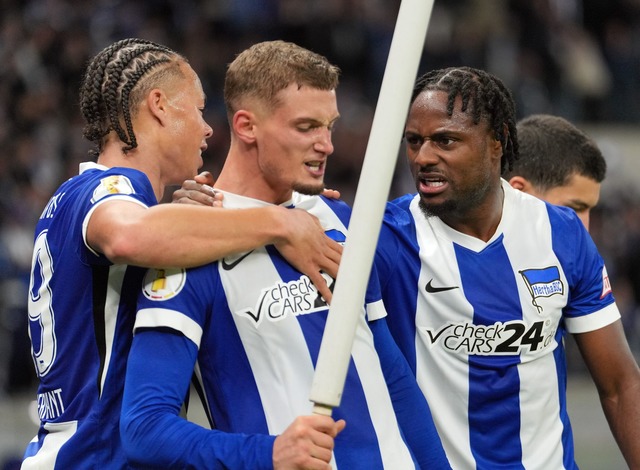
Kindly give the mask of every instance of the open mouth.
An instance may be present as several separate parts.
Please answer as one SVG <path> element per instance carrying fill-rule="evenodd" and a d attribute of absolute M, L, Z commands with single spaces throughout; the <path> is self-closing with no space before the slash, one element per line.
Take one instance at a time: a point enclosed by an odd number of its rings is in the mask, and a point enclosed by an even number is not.
<path fill-rule="evenodd" d="M 447 180 L 443 177 L 439 175 L 435 174 L 429 174 L 425 175 L 419 175 L 418 179 L 419 187 L 419 191 L 424 193 L 433 194 L 438 193 L 444 190 L 448 185 Z"/>
<path fill-rule="evenodd" d="M 321 161 L 312 161 L 310 162 L 306 162 L 305 164 L 310 171 L 314 174 L 323 174 L 324 172 L 325 163 Z"/>

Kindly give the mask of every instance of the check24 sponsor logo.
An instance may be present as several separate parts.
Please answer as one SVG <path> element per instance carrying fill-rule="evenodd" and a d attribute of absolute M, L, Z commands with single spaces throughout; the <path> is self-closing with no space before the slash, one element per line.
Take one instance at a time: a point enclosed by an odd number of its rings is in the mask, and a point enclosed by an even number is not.
<path fill-rule="evenodd" d="M 446 325 L 438 330 L 427 328 L 419 328 L 421 334 L 425 336 L 429 345 L 434 346 L 438 345 L 452 352 L 473 355 L 515 355 L 538 352 L 554 344 L 554 339 L 557 327 L 549 320 L 540 320 L 528 325 L 522 321 L 498 322 L 491 325 L 476 325 L 466 322 Z"/>

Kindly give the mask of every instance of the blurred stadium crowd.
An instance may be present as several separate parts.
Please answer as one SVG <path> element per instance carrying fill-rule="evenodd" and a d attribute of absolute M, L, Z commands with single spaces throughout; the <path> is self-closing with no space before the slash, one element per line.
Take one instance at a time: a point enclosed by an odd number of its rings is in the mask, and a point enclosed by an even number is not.
<path fill-rule="evenodd" d="M 278 38 L 292 41 L 323 54 L 343 69 L 338 98 L 342 118 L 334 134 L 335 151 L 325 180 L 351 202 L 355 192 L 400 0 L 88 0 L 0 0 L 0 185 L 3 193 L 0 203 L 0 392 L 11 394 L 31 389 L 35 383 L 26 330 L 26 303 L 33 228 L 49 196 L 61 181 L 77 173 L 78 163 L 87 159 L 88 144 L 83 142 L 77 95 L 82 73 L 88 59 L 107 44 L 123 37 L 141 37 L 161 42 L 185 54 L 200 75 L 208 98 L 206 118 L 215 130 L 205 157 L 205 168 L 216 174 L 226 153 L 228 134 L 221 94 L 225 67 L 236 54 L 255 41 Z M 576 123 L 634 125 L 640 123 L 640 0 L 436 0 L 419 72 L 450 65 L 468 65 L 487 69 L 502 78 L 516 96 L 519 117 L 538 112 L 558 114 Z M 604 192 L 600 206 L 592 216 L 592 233 L 607 262 L 614 290 L 623 311 L 629 340 L 637 353 L 640 349 L 640 201 L 633 186 L 617 191 L 615 183 L 604 182 L 614 189 Z M 396 173 L 391 196 L 414 190 L 405 169 Z"/>

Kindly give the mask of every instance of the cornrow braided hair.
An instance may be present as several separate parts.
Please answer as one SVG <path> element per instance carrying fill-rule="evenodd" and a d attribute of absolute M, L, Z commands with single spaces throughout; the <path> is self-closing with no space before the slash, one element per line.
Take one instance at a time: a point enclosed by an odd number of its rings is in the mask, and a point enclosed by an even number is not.
<path fill-rule="evenodd" d="M 151 71 L 163 65 L 186 60 L 183 56 L 165 46 L 144 39 L 130 38 L 116 42 L 99 52 L 91 61 L 87 67 L 80 91 L 80 103 L 81 111 L 86 122 L 83 132 L 85 138 L 96 144 L 96 149 L 90 150 L 90 155 L 95 158 L 103 149 L 106 137 L 111 131 L 115 131 L 121 141 L 125 144 L 122 151 L 126 152 L 137 147 L 137 142 L 132 123 L 132 109 L 137 103 L 132 93 L 138 84 L 144 82 Z"/>
<path fill-rule="evenodd" d="M 481 70 L 468 67 L 450 67 L 429 72 L 423 75 L 416 81 L 411 98 L 411 103 L 424 91 L 431 90 L 448 92 L 448 101 L 447 110 L 450 117 L 453 112 L 456 98 L 460 95 L 462 102 L 462 112 L 468 113 L 472 116 L 474 124 L 478 124 L 482 119 L 486 119 L 502 146 L 503 152 L 501 163 L 501 172 L 504 173 L 507 168 L 511 169 L 518 156 L 518 141 L 517 137 L 515 103 L 511 93 L 501 80 L 493 75 Z"/>

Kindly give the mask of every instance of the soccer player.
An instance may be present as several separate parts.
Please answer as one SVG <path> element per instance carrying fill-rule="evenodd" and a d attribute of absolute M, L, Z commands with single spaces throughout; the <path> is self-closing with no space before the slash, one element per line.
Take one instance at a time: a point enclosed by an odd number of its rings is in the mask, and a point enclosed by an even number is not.
<path fill-rule="evenodd" d="M 366 469 L 448 468 L 427 404 L 406 362 L 389 333 L 384 318 L 386 313 L 375 291 L 375 281 L 360 315 L 342 401 L 330 417 L 311 414 L 310 392 L 316 360 L 327 317 L 327 305 L 303 275 L 268 246 L 193 269 L 154 269 L 147 272 L 140 299 L 126 380 L 121 425 L 124 446 L 132 464 L 143 466 L 206 468 L 314 468 Z M 274 205 L 302 208 L 317 216 L 329 235 L 344 242 L 350 209 L 341 201 L 320 196 L 328 157 L 333 151 L 331 132 L 339 116 L 336 100 L 338 72 L 325 58 L 293 44 L 280 41 L 269 41 L 254 45 L 237 56 L 228 69 L 225 82 L 225 99 L 231 131 L 231 147 L 215 187 L 224 193 L 224 207 L 266 207 Z M 206 429 L 178 417 L 194 368 L 213 430 Z"/>
<path fill-rule="evenodd" d="M 469 67 L 434 70 L 416 80 L 404 135 L 408 160 L 418 191 L 390 202 L 386 211 L 375 261 L 388 314 L 388 325 L 413 370 L 429 403 L 451 467 L 459 470 L 504 468 L 549 469 L 577 469 L 566 399 L 566 370 L 563 339 L 567 333 L 573 334 L 599 392 L 601 403 L 613 434 L 630 468 L 640 468 L 640 372 L 626 341 L 605 266 L 586 229 L 573 210 L 548 203 L 511 187 L 501 176 L 519 155 L 513 96 L 497 77 Z"/>
<path fill-rule="evenodd" d="M 590 210 L 597 205 L 600 195 L 600 188 L 606 174 L 606 162 L 596 143 L 578 128 L 562 117 L 542 114 L 529 116 L 517 122 L 517 129 L 519 145 L 519 158 L 514 161 L 511 169 L 507 169 L 502 176 L 515 188 L 536 196 L 553 204 L 565 206 L 574 209 L 588 230 Z"/>
<path fill-rule="evenodd" d="M 86 122 L 84 136 L 97 145 L 97 162 L 81 164 L 80 174 L 62 184 L 44 209 L 36 227 L 28 308 L 33 357 L 39 380 L 37 403 L 41 424 L 38 434 L 26 449 L 22 468 L 125 468 L 126 464 L 119 437 L 119 421 L 126 359 L 132 337 L 136 298 L 141 284 L 143 271 L 133 266 L 192 266 L 271 243 L 329 293 L 320 270 L 336 274 L 341 246 L 326 236 L 317 219 L 305 211 L 272 206 L 235 211 L 175 204 L 156 205 L 166 185 L 177 184 L 193 176 L 202 163 L 202 154 L 213 131 L 202 117 L 205 98 L 200 81 L 184 57 L 164 46 L 140 39 L 128 39 L 116 42 L 97 54 L 88 65 L 80 93 L 80 103 Z"/>

